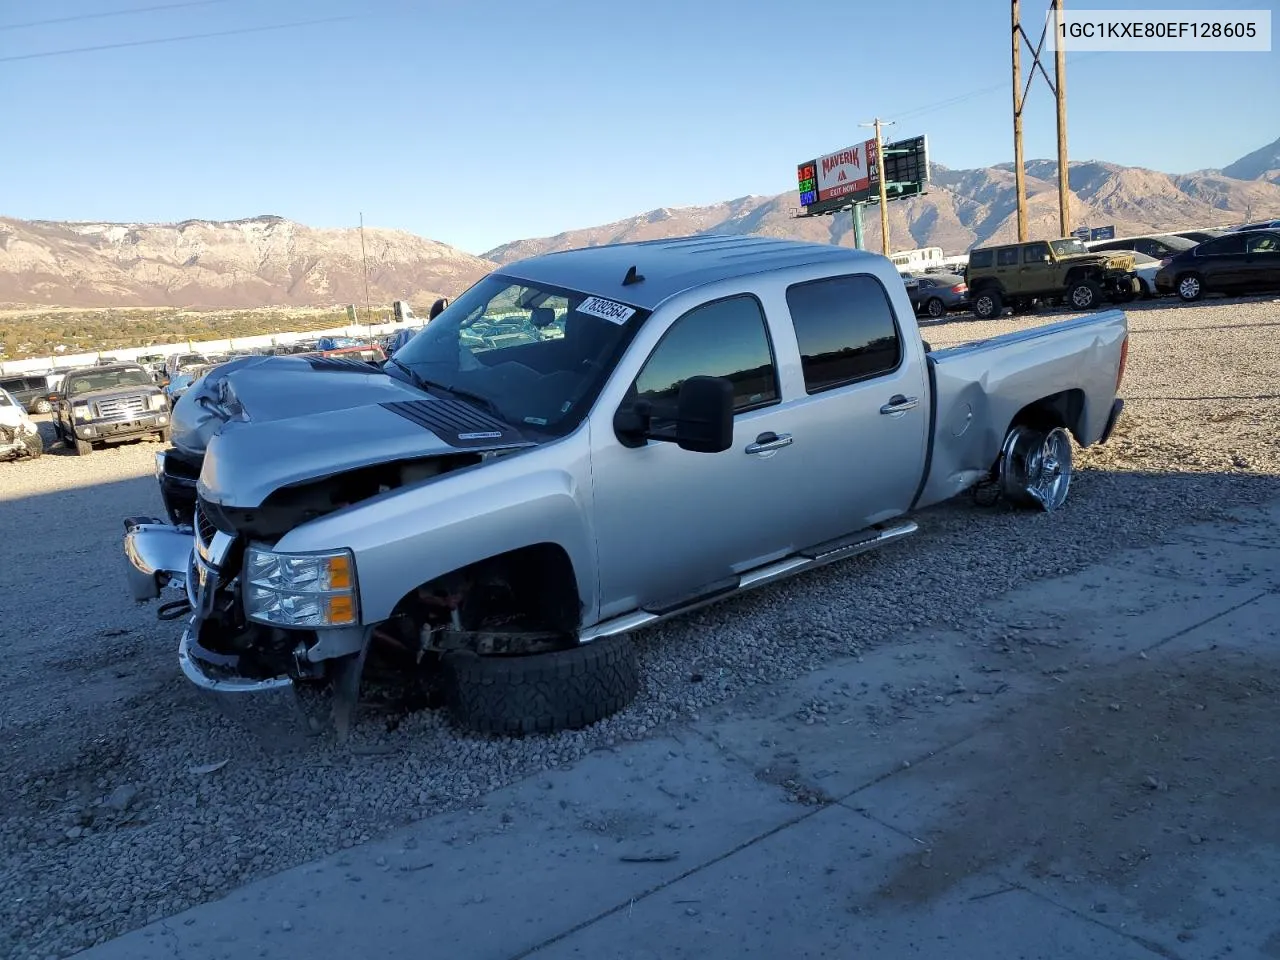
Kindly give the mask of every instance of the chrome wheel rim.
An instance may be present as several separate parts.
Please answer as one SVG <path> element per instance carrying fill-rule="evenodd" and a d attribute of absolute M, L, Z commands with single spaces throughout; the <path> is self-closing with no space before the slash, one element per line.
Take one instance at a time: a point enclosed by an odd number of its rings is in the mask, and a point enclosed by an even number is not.
<path fill-rule="evenodd" d="M 1072 301 L 1073 305 L 1079 308 L 1086 308 L 1092 304 L 1094 297 L 1091 289 L 1084 286 L 1076 287 L 1072 292 Z"/>
<path fill-rule="evenodd" d="M 1011 430 L 1005 442 L 1000 463 L 999 478 L 1001 492 L 1013 502 L 1028 506 L 1038 506 L 1048 513 L 1061 507 L 1066 500 L 1073 472 L 1071 439 L 1064 428 L 1056 428 L 1045 433 L 1023 425 Z"/>
<path fill-rule="evenodd" d="M 1199 294 L 1200 284 L 1197 278 L 1193 277 L 1185 277 L 1180 281 L 1179 288 L 1179 292 L 1184 298 L 1193 299 Z"/>

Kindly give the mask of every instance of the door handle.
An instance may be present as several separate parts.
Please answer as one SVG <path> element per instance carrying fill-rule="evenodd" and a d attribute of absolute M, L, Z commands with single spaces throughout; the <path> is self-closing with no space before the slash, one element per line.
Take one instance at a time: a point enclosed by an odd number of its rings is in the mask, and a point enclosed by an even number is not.
<path fill-rule="evenodd" d="M 901 413 L 914 408 L 918 405 L 918 398 L 914 397 L 907 397 L 900 394 L 891 398 L 889 402 L 880 408 L 880 414 L 890 415 Z"/>
<path fill-rule="evenodd" d="M 752 455 L 776 450 L 789 445 L 794 441 L 791 434 L 777 434 L 770 431 L 759 435 L 754 442 L 745 448 L 745 453 Z"/>

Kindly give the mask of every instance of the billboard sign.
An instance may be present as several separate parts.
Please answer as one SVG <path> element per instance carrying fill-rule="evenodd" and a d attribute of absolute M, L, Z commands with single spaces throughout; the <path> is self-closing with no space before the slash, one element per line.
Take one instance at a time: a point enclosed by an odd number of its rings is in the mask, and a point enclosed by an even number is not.
<path fill-rule="evenodd" d="M 853 203 L 877 202 L 879 193 L 879 165 L 876 155 L 876 141 L 871 139 L 797 165 L 797 187 L 803 216 L 824 214 L 847 208 Z M 928 180 L 927 144 L 924 135 L 885 145 L 886 194 L 890 201 L 923 193 Z"/>
<path fill-rule="evenodd" d="M 1092 241 L 1109 240 L 1115 238 L 1115 229 L 1114 225 L 1109 225 L 1104 227 L 1091 228 L 1090 235 L 1088 239 Z"/>
<path fill-rule="evenodd" d="M 1089 241 L 1091 236 L 1090 228 L 1085 227 L 1079 228 L 1073 231 L 1072 236 L 1083 241 Z"/>
<path fill-rule="evenodd" d="M 870 160 L 875 150 L 875 140 L 869 140 L 821 157 L 817 161 L 817 198 L 819 202 L 845 197 L 866 196 L 870 186 Z"/>

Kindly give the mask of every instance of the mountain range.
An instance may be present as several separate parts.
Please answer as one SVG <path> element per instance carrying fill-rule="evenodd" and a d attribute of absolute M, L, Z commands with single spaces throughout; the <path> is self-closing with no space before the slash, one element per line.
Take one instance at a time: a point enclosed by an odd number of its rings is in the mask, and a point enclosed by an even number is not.
<path fill-rule="evenodd" d="M 192 220 L 174 224 L 77 223 L 0 218 L 0 306 L 237 308 L 325 306 L 404 299 L 423 305 L 438 296 L 454 296 L 496 266 L 528 256 L 570 248 L 699 233 L 761 234 L 853 246 L 850 214 L 799 219 L 796 191 L 770 196 L 748 196 L 711 205 L 657 209 L 621 221 L 507 243 L 478 256 L 401 230 L 313 228 L 271 215 L 231 221 Z M 1158 230 L 1189 229 L 1280 216 L 1280 143 L 1279 139 L 1221 168 L 1178 175 L 1100 161 L 1072 162 L 1067 171 L 1075 226 L 1113 225 L 1119 235 Z M 927 194 L 889 204 L 890 236 L 893 250 L 940 245 L 948 255 L 962 253 L 978 243 L 1016 239 L 1015 179 L 1011 164 L 957 171 L 934 164 Z M 1058 236 L 1057 164 L 1046 159 L 1027 162 L 1028 226 L 1033 239 Z M 866 210 L 864 245 L 880 250 L 878 210 Z"/>

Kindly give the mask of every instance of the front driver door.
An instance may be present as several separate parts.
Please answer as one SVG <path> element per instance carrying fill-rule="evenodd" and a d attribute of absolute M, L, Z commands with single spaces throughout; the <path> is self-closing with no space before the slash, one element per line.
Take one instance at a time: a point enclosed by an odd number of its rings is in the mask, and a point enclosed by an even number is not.
<path fill-rule="evenodd" d="M 609 426 L 593 427 L 591 465 L 602 619 L 640 608 L 659 611 L 732 586 L 736 574 L 791 552 L 795 538 L 793 500 L 803 467 L 791 439 L 790 411 L 782 404 L 771 338 L 759 300 L 745 294 L 702 304 L 676 319 L 654 348 L 622 401 L 623 408 L 642 398 L 654 406 L 653 428 L 675 435 L 672 420 L 680 383 L 691 375 L 728 377 L 736 387 L 733 447 L 717 454 L 684 451 L 672 442 L 650 440 L 638 447 L 625 447 Z"/>

